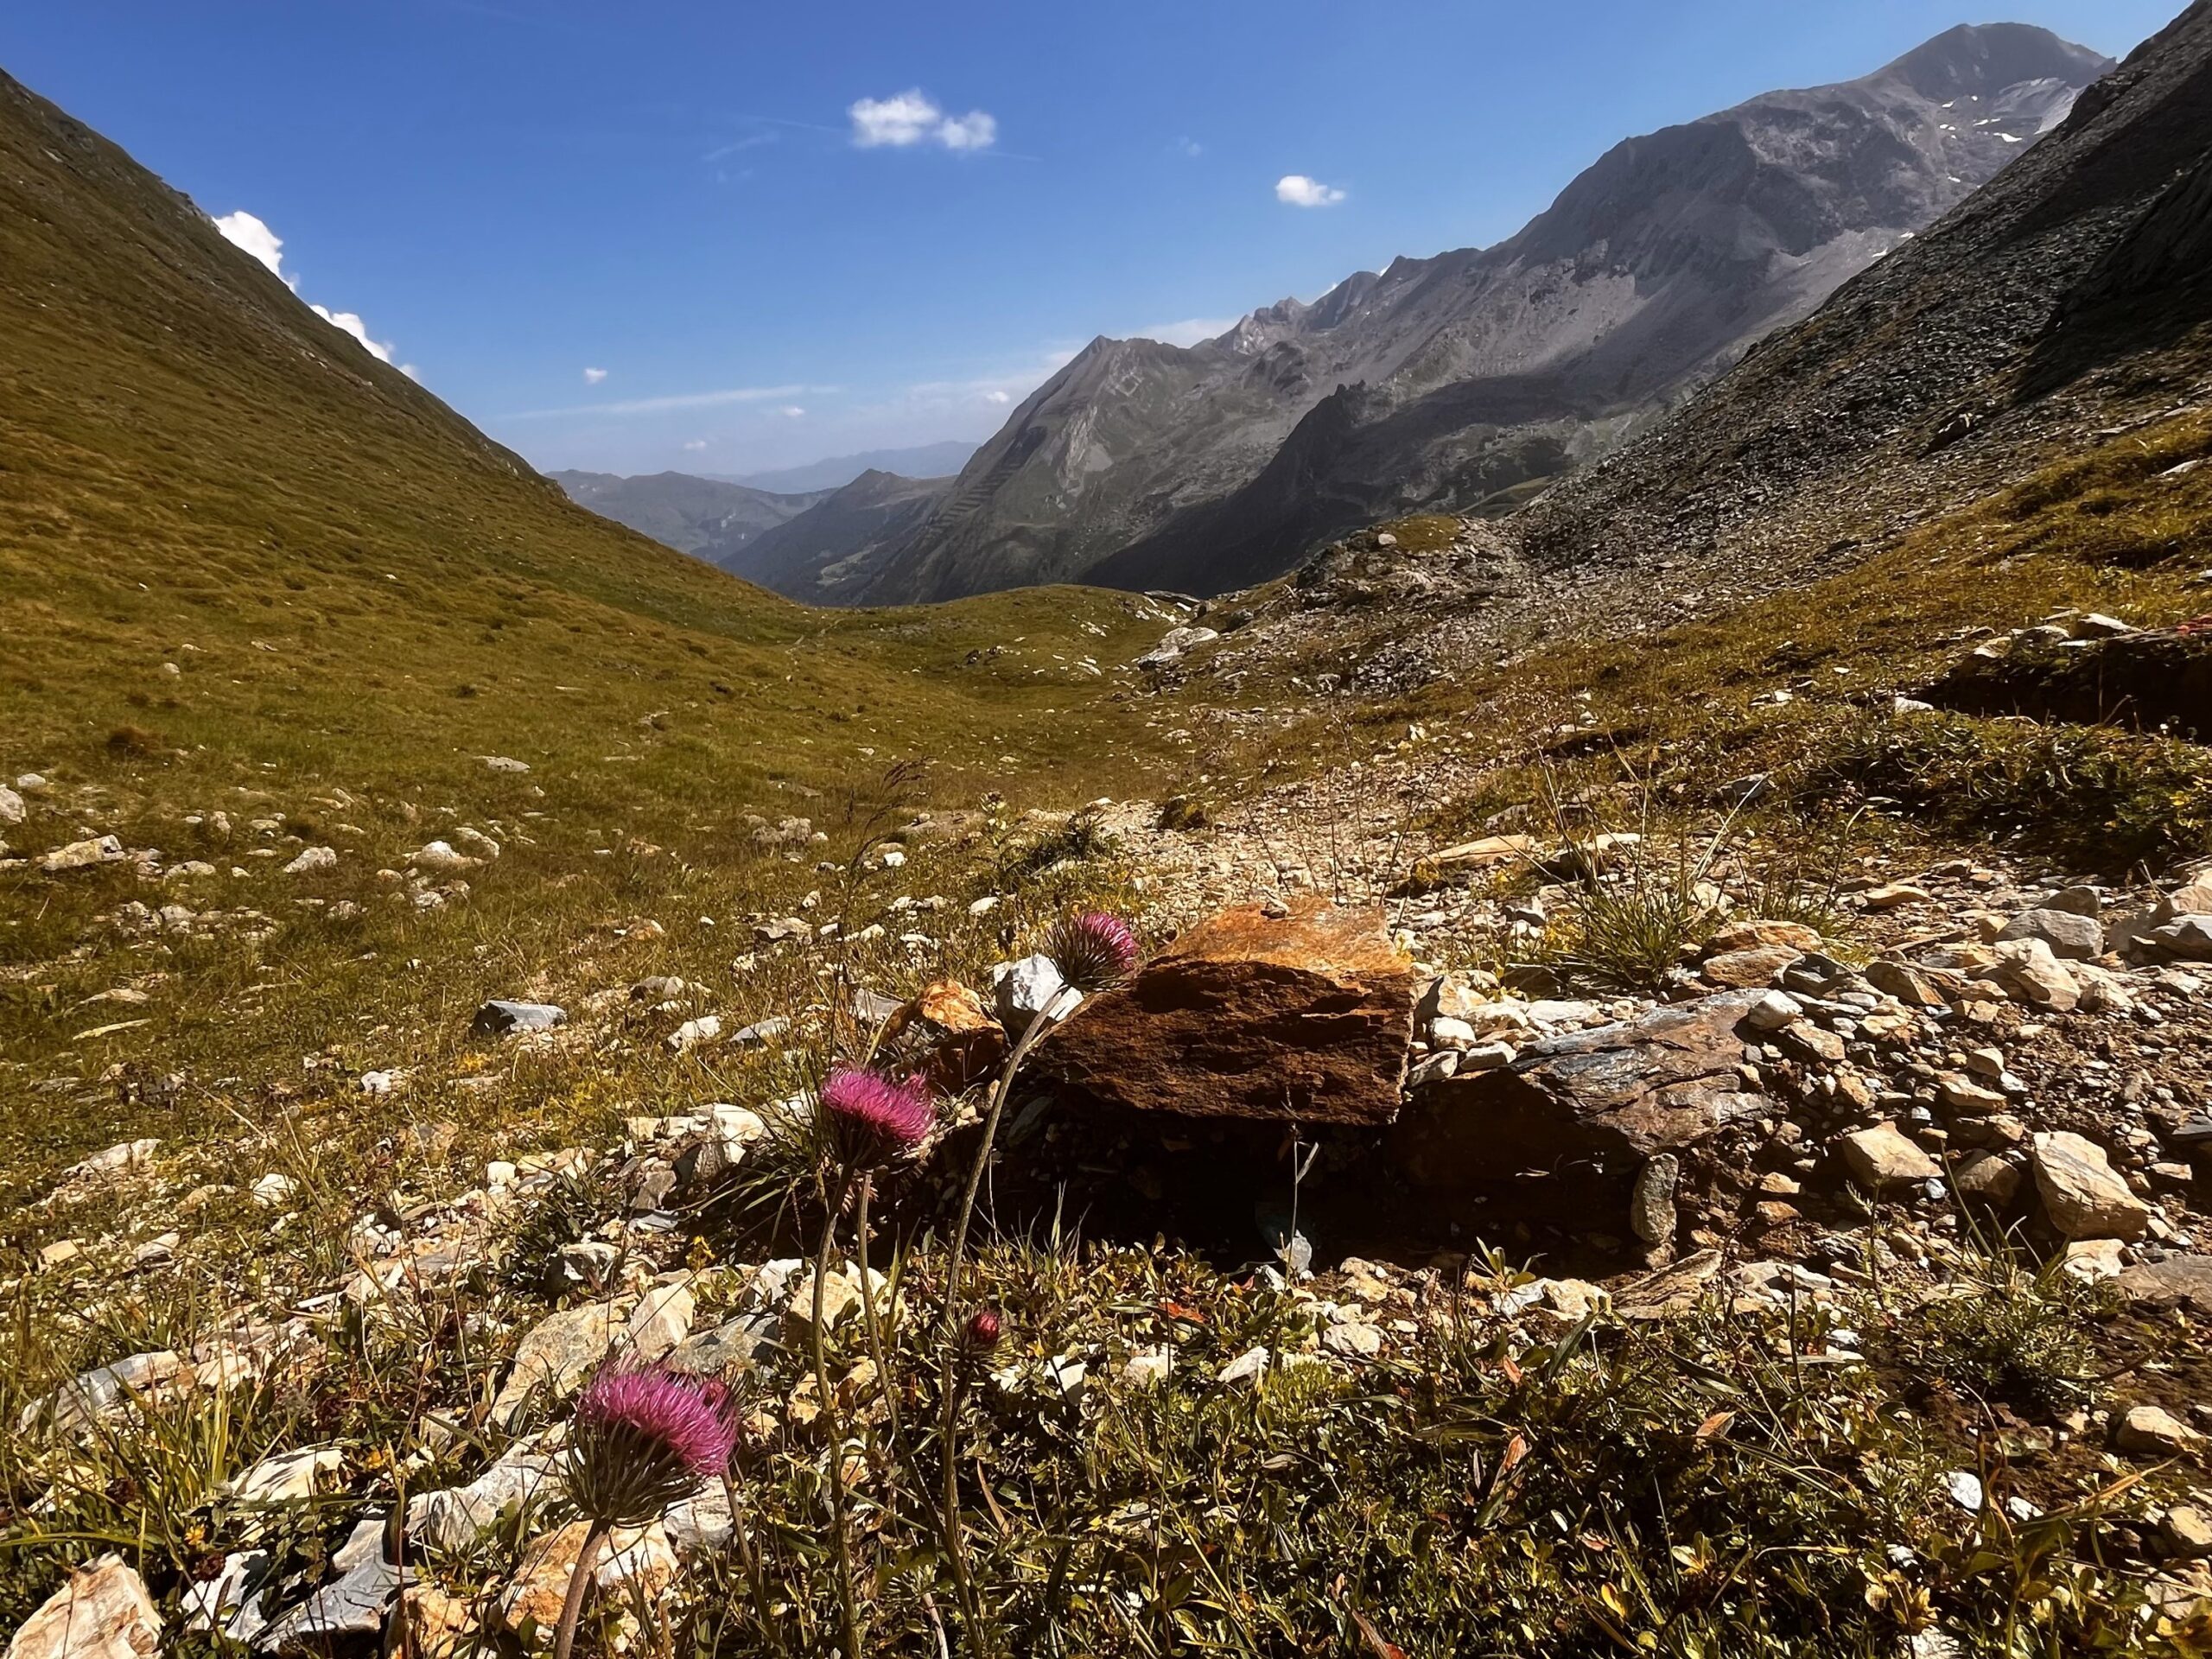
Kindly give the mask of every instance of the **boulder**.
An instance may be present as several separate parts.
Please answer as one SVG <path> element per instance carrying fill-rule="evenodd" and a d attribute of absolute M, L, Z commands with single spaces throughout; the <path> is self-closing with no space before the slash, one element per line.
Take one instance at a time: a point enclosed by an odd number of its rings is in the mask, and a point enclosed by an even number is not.
<path fill-rule="evenodd" d="M 1754 919 L 1732 922 L 1719 930 L 1705 944 L 1701 954 L 1709 958 L 1751 949 L 1788 947 L 1794 957 L 1820 950 L 1823 942 L 1817 931 L 1802 924 Z"/>
<path fill-rule="evenodd" d="M 1605 1173 L 1627 1177 L 1656 1155 L 1692 1146 L 1727 1125 L 1760 1115 L 1771 1103 L 1747 1089 L 1738 1071 L 1745 1039 L 1737 1028 L 1763 995 L 1757 991 L 1730 991 L 1685 1004 L 1654 1008 L 1633 1020 L 1575 1032 L 1529 1044 L 1510 1065 L 1442 1078 L 1421 1089 L 1397 1128 L 1394 1154 L 1409 1179 L 1423 1186 L 1443 1187 L 1510 1179 L 1522 1169 L 1587 1160 Z"/>
<path fill-rule="evenodd" d="M 1942 1167 L 1923 1149 L 1891 1124 L 1884 1123 L 1844 1135 L 1838 1143 L 1840 1153 L 1854 1182 L 1871 1191 L 1879 1191 L 1942 1177 Z"/>
<path fill-rule="evenodd" d="M 2030 909 L 2013 918 L 1996 936 L 1999 943 L 2024 939 L 2040 939 L 2061 959 L 2089 960 L 2101 954 L 2104 949 L 2104 928 L 2095 915 L 2055 908 Z"/>
<path fill-rule="evenodd" d="M 387 1612 L 399 1589 L 398 1568 L 383 1557 L 381 1516 L 373 1516 L 359 1524 L 331 1563 L 340 1576 L 315 1591 L 305 1601 L 273 1621 L 253 1638 L 256 1650 L 269 1653 L 326 1651 L 381 1634 Z"/>
<path fill-rule="evenodd" d="M 1963 986 L 1956 975 L 1937 973 L 1893 959 L 1879 958 L 1867 963 L 1864 976 L 1875 989 L 1909 1007 L 1928 1008 L 1942 1007 L 1950 1000 L 1944 993 L 1944 980 Z"/>
<path fill-rule="evenodd" d="M 1726 988 L 1764 988 L 1770 984 L 1777 975 L 1805 953 L 1789 944 L 1764 944 L 1723 952 L 1707 957 L 1699 970 L 1708 983 Z"/>
<path fill-rule="evenodd" d="M 589 1529 L 588 1522 L 576 1520 L 537 1541 L 526 1554 L 515 1577 L 499 1598 L 499 1611 L 508 1630 L 550 1631 L 556 1626 Z M 603 1544 L 590 1575 L 592 1589 L 602 1596 L 641 1597 L 651 1605 L 673 1580 L 677 1564 L 663 1523 L 656 1520 L 644 1528 L 615 1529 Z"/>
<path fill-rule="evenodd" d="M 1175 628 L 1167 632 L 1153 649 L 1137 659 L 1137 665 L 1142 667 L 1164 667 L 1175 662 L 1188 651 L 1198 645 L 1212 642 L 1220 637 L 1216 630 L 1201 626 L 1186 626 Z"/>
<path fill-rule="evenodd" d="M 308 846 L 283 867 L 282 873 L 287 874 L 302 874 L 321 873 L 335 868 L 339 862 L 339 856 L 335 849 L 327 846 Z"/>
<path fill-rule="evenodd" d="M 2159 899 L 2147 912 L 2124 916 L 2113 922 L 2108 940 L 2113 948 L 2153 958 L 2183 953 L 2169 950 L 2151 936 L 2166 925 L 2192 918 L 2212 918 L 2212 880 L 2201 876 Z M 2208 947 L 2203 955 L 2212 958 L 2212 928 L 2202 931 Z"/>
<path fill-rule="evenodd" d="M 479 861 L 459 852 L 445 840 L 433 840 L 409 855 L 408 862 L 418 871 L 435 873 L 448 873 L 476 868 Z"/>
<path fill-rule="evenodd" d="M 1955 1187 L 1961 1199 L 1998 1212 L 2008 1209 L 2020 1192 L 2025 1176 L 2024 1164 L 2018 1154 L 1982 1151 L 1971 1154 L 1958 1165 L 1955 1175 Z"/>
<path fill-rule="evenodd" d="M 0 824 L 20 824 L 25 820 L 27 810 L 22 797 L 16 790 L 0 785 Z"/>
<path fill-rule="evenodd" d="M 7 1649 L 8 1659 L 152 1659 L 162 1651 L 162 1619 L 141 1578 L 116 1554 L 101 1557 L 89 1567 L 72 1572 L 65 1583 L 17 1629 Z"/>
<path fill-rule="evenodd" d="M 1680 1174 L 1680 1159 L 1672 1153 L 1662 1153 L 1647 1161 L 1638 1174 L 1632 1191 L 1629 1217 L 1631 1231 L 1644 1243 L 1656 1246 L 1671 1243 L 1676 1230 L 1675 1192 Z"/>
<path fill-rule="evenodd" d="M 1308 900 L 1276 917 L 1257 905 L 1223 912 L 1192 929 L 1146 964 L 1129 984 L 1093 996 L 1039 1046 L 1039 1068 L 1071 1096 L 1116 1105 L 1188 1115 L 1378 1124 L 1396 1117 L 1411 1033 L 1413 978 L 1409 960 L 1389 943 L 1380 913 Z"/>
<path fill-rule="evenodd" d="M 2031 1144 L 2031 1158 L 2039 1194 L 2054 1228 L 2065 1238 L 2135 1238 L 2145 1232 L 2150 1210 L 2111 1168 L 2104 1149 L 2079 1135 L 2062 1131 L 2035 1135 Z"/>
<path fill-rule="evenodd" d="M 2008 999 L 2053 1013 L 2071 1013 L 2081 999 L 2081 983 L 2057 958 L 2049 944 L 2040 938 L 2018 938 L 1992 945 L 1992 960 L 1974 976 L 1996 986 Z"/>
<path fill-rule="evenodd" d="M 2159 956 L 2189 961 L 2212 961 L 2212 915 L 2193 914 L 2179 916 L 2152 927 L 2139 936 L 2140 943 Z"/>
<path fill-rule="evenodd" d="M 2212 1255 L 2176 1255 L 2155 1262 L 2139 1263 L 2126 1268 L 2118 1281 L 2120 1291 L 2136 1305 L 2163 1310 L 2187 1306 L 2202 1314 L 2212 1313 Z"/>
<path fill-rule="evenodd" d="M 2203 1436 L 2158 1406 L 2145 1404 L 2131 1408 L 2116 1421 L 2113 1428 L 2113 1441 L 2120 1449 L 2148 1455 L 2171 1456 L 2188 1453 L 2203 1443 Z"/>
<path fill-rule="evenodd" d="M 533 1401 L 552 1402 L 572 1395 L 609 1351 L 615 1338 L 616 1304 L 602 1300 L 550 1314 L 522 1338 L 512 1370 L 490 1410 L 491 1420 L 503 1428 L 512 1429 Z"/>

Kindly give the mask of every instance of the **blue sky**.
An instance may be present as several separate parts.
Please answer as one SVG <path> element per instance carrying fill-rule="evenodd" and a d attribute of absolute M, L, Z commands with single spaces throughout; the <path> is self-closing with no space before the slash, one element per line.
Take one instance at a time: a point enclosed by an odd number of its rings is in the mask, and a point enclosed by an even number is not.
<path fill-rule="evenodd" d="M 1767 91 L 1857 76 L 1960 21 L 2028 21 L 2117 56 L 2167 21 L 2181 0 L 2005 0 L 1999 12 L 1961 11 L 1959 0 L 1579 0 L 1535 7 L 1520 1 L 1121 0 L 1116 6 L 537 0 L 68 0 L 0 13 L 0 67 L 106 134 L 213 214 L 251 213 L 282 240 L 282 269 L 304 300 L 346 315 L 460 410 L 543 467 L 744 473 L 870 448 L 987 435 L 1052 366 L 1096 334 L 1190 337 L 1289 293 L 1311 298 L 1354 270 L 1510 235 L 1612 142 Z"/>

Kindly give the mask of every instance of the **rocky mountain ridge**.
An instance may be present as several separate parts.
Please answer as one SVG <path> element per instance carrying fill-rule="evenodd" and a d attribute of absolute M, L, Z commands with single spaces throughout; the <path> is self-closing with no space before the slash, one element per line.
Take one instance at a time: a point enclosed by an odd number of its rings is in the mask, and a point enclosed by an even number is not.
<path fill-rule="evenodd" d="M 1997 25 L 1955 29 L 1860 80 L 1754 99 L 1727 111 L 1617 145 L 1514 238 L 1356 275 L 1309 305 L 1292 299 L 1253 313 L 1219 339 L 1185 349 L 1142 340 L 1095 341 L 1022 404 L 967 466 L 948 498 L 864 590 L 868 600 L 935 599 L 1020 583 L 1078 579 L 1215 593 L 1280 573 L 1328 534 L 1423 505 L 1470 505 L 1567 470 L 1653 419 L 1771 328 L 1804 315 L 1846 278 L 1910 238 L 2055 124 L 2106 61 L 2037 29 Z"/>

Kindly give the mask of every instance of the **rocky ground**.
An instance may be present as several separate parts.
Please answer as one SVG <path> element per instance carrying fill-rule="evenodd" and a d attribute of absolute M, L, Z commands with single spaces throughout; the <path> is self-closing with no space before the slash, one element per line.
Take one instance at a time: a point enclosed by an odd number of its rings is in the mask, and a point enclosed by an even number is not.
<path fill-rule="evenodd" d="M 991 1216 L 1017 1237 L 1049 1213 L 1083 1215 L 1113 1250 L 1165 1233 L 1211 1259 L 1179 1269 L 1220 1294 L 1274 1297 L 1262 1339 L 1242 1344 L 1138 1304 L 1088 1311 L 1074 1345 L 1039 1328 L 992 1376 L 1006 1406 L 1174 1383 L 1204 1396 L 1295 1372 L 1393 1374 L 1478 1323 L 1502 1361 L 1576 1333 L 1710 1316 L 1781 1320 L 1785 1353 L 1895 1382 L 1897 1312 L 1990 1296 L 1987 1262 L 2014 1248 L 2057 1277 L 2029 1296 L 2102 1333 L 2094 1356 L 2053 1381 L 1999 1342 L 1988 1388 L 1941 1377 L 1935 1406 L 1961 1417 L 1934 1491 L 1951 1529 L 2024 1525 L 2117 1476 L 2156 1477 L 2107 1532 L 2169 1628 L 2211 1584 L 2212 1528 L 2193 1499 L 2212 1418 L 2191 1320 L 2212 1307 L 2212 1116 L 2206 1116 L 2212 880 L 2099 887 L 1996 853 L 1925 863 L 1869 850 L 1771 916 L 1756 843 L 1661 831 L 1500 832 L 1442 847 L 1421 832 L 1422 805 L 1482 773 L 1419 730 L 1390 750 L 1232 805 L 1109 802 L 1031 826 L 1068 868 L 1111 863 L 1160 951 L 1128 990 L 1105 993 L 1046 1042 L 1009 1122 Z M 196 1286 L 165 1344 L 114 1352 L 15 1407 L 10 1470 L 19 1529 L 147 1503 L 111 1451 L 232 1397 L 293 1403 L 283 1433 L 248 1435 L 164 1522 L 178 1541 L 150 1564 L 108 1556 L 68 1582 L 16 1637 L 12 1656 L 88 1653 L 82 1621 L 276 1650 L 382 1635 L 400 1604 L 420 1649 L 542 1638 L 582 1536 L 561 1507 L 561 1405 L 609 1354 L 755 1379 L 753 1433 L 802 1460 L 816 1409 L 793 1360 L 811 1317 L 811 1273 L 760 1210 L 803 1202 L 805 1091 L 631 1112 L 615 1136 L 456 1165 L 451 1125 L 411 1121 L 392 1147 L 410 1173 L 366 1208 L 310 1188 L 269 1133 L 232 1148 L 226 1170 L 145 1137 L 86 1158 L 38 1200 L 49 1236 L 11 1290 L 84 1335 L 175 1281 Z M 478 1011 L 475 1075 L 643 1046 L 677 1055 L 880 1039 L 952 1090 L 939 1152 L 890 1199 L 894 1230 L 922 1226 L 950 1190 L 994 1065 L 1058 986 L 1048 962 L 1019 957 L 900 1000 L 855 986 L 789 1014 L 743 1020 L 666 973 L 549 1002 L 544 985 Z M 597 1569 L 607 1605 L 672 1605 L 732 1541 L 731 1495 L 704 1488 Z M 982 930 L 1011 893 L 912 892 L 907 852 L 979 837 L 988 816 L 934 814 L 868 855 L 886 885 L 860 935 L 934 944 L 947 914 Z M 468 874 L 501 855 L 492 834 L 466 826 L 423 846 L 391 885 L 415 906 L 467 902 Z M 751 921 L 745 958 L 788 956 L 833 987 L 845 920 L 811 903 Z M 249 1294 L 181 1270 L 212 1217 L 285 1241 Z M 1634 899 L 1662 911 L 1678 944 L 1639 982 L 1598 933 Z M 106 919 L 125 937 L 261 925 L 260 917 L 130 900 Z M 367 1099 L 428 1091 L 407 1071 L 361 1068 L 351 1085 Z M 95 840 L 41 861 L 54 877 L 131 855 Z M 849 1264 L 829 1287 L 833 1322 L 868 1294 Z M 864 1408 L 876 1373 L 855 1354 L 840 1389 Z M 761 822 L 804 860 L 811 826 Z"/>

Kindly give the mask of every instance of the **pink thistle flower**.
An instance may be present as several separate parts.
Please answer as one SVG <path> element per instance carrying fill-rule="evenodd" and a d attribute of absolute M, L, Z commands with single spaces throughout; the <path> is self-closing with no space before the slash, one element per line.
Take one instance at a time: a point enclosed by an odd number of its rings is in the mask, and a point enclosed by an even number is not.
<path fill-rule="evenodd" d="M 842 1068 L 833 1071 L 820 1087 L 818 1096 L 841 1154 L 852 1168 L 874 1168 L 892 1162 L 918 1147 L 935 1124 L 935 1114 L 927 1084 L 919 1078 L 893 1079 L 871 1071 Z"/>
<path fill-rule="evenodd" d="M 613 1363 L 602 1367 L 578 1400 L 570 1426 L 568 1482 L 571 1497 L 586 1517 L 606 1526 L 635 1526 L 652 1520 L 729 1465 L 737 1442 L 734 1402 L 725 1384 L 684 1376 L 662 1367 Z"/>
<path fill-rule="evenodd" d="M 1067 983 L 1086 995 L 1109 988 L 1127 979 L 1137 965 L 1139 950 L 1134 932 L 1125 920 L 1103 912 L 1089 912 L 1063 918 L 1048 931 L 1044 950 Z"/>
<path fill-rule="evenodd" d="M 969 1351 L 979 1354 L 988 1352 L 996 1346 L 1002 1334 L 1001 1318 L 995 1309 L 986 1306 L 976 1311 L 969 1320 L 963 1333 L 963 1342 Z"/>

